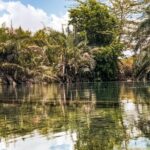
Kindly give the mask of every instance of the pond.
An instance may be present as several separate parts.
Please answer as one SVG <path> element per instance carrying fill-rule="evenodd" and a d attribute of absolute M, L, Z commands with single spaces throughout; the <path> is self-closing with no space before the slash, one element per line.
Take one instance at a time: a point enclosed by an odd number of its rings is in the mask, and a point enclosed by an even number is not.
<path fill-rule="evenodd" d="M 14 87 L 1 85 L 0 88 L 0 150 L 150 150 L 150 83 L 137 83 L 115 82 L 111 82 L 107 83 L 79 83 L 68 85 L 53 84 L 49 85 L 33 85 L 31 86 L 25 85 Z"/>

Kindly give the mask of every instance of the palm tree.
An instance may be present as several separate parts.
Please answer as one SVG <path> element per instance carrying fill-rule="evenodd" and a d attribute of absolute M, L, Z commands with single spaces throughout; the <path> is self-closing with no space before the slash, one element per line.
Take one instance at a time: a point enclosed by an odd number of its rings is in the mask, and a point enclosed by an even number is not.
<path fill-rule="evenodd" d="M 38 67 L 49 64 L 48 63 L 48 61 L 47 56 L 42 46 L 38 46 L 34 40 L 34 39 L 29 31 L 24 31 L 21 27 L 17 29 L 0 29 L 1 34 L 0 37 L 0 73 L 4 81 L 6 81 L 9 85 L 13 82 L 20 83 L 27 80 L 40 73 Z"/>
<path fill-rule="evenodd" d="M 150 71 L 150 5 L 149 5 L 146 10 L 145 13 L 146 11 L 146 19 L 144 19 L 144 20 L 140 25 L 136 32 L 137 42 L 135 49 L 136 55 L 136 57 L 137 57 L 135 61 L 134 72 L 135 70 L 134 74 L 136 79 L 138 80 L 149 79 Z"/>

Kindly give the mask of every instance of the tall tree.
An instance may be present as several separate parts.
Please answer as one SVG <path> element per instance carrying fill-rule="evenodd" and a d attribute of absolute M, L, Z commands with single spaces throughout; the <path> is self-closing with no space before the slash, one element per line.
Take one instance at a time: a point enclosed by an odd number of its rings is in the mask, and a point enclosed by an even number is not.
<path fill-rule="evenodd" d="M 117 40 L 118 36 L 119 25 L 118 22 L 119 21 L 115 15 L 113 15 L 109 9 L 109 7 L 103 4 L 96 0 L 90 0 L 84 1 L 76 0 L 78 3 L 77 7 L 71 9 L 70 12 L 70 17 L 71 19 L 69 23 L 73 25 L 75 34 L 79 41 L 84 41 L 85 45 L 89 47 L 88 55 L 89 54 L 94 58 L 96 63 L 95 68 L 93 73 L 95 77 L 101 80 L 117 80 L 119 71 L 118 70 L 118 65 L 119 59 L 118 59 L 121 54 L 122 46 Z"/>

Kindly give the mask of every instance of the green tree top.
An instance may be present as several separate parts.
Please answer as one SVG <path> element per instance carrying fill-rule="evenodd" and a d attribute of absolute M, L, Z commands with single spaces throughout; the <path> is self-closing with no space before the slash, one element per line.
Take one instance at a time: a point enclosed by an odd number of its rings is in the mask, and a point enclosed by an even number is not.
<path fill-rule="evenodd" d="M 76 34 L 80 35 L 80 36 L 84 41 L 86 39 L 89 45 L 91 45 L 104 46 L 112 43 L 116 36 L 118 26 L 117 25 L 117 20 L 114 16 L 109 13 L 109 11 L 108 7 L 100 3 L 95 0 L 88 0 L 84 2 L 80 1 L 76 1 L 80 4 L 76 7 L 71 9 L 70 12 L 70 18 L 71 18 L 70 22 L 73 26 Z"/>

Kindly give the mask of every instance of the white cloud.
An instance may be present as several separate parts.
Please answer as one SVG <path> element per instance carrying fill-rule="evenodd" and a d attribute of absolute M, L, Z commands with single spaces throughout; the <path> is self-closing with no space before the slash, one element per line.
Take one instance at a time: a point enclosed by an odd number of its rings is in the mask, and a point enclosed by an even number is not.
<path fill-rule="evenodd" d="M 69 13 L 64 14 L 66 15 L 60 16 L 60 17 L 53 14 L 50 16 L 51 20 L 50 23 L 50 27 L 51 27 L 58 30 L 58 31 L 62 31 L 62 25 L 65 27 L 67 27 L 68 22 L 69 18 Z"/>
<path fill-rule="evenodd" d="M 50 27 L 51 27 L 56 30 L 61 31 L 62 29 L 62 24 L 67 24 L 69 18 L 67 12 L 66 14 L 61 16 L 57 16 L 54 14 L 48 15 L 44 10 L 36 8 L 30 5 L 25 5 L 23 4 L 19 1 L 4 2 L 3 0 L 0 0 L 0 26 L 3 22 L 4 23 L 8 26 L 10 26 L 12 21 L 14 29 L 20 26 L 24 29 L 33 31 L 34 32 L 38 30 L 39 29 L 43 28 L 43 25 Z"/>

